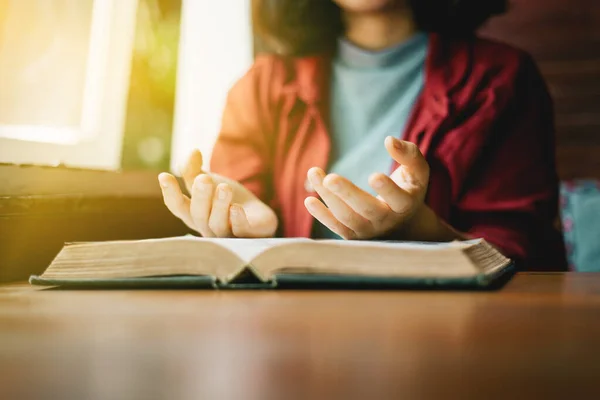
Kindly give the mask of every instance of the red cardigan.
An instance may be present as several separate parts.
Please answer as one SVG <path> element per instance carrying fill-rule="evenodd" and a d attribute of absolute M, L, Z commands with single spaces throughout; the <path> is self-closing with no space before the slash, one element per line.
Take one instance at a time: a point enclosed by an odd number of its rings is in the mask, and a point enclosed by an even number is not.
<path fill-rule="evenodd" d="M 552 104 L 544 82 L 531 58 L 525 53 L 503 44 L 481 39 L 448 41 L 432 33 L 427 56 L 424 88 L 404 132 L 397 132 L 398 136 L 417 144 L 430 164 L 431 174 L 427 203 L 439 216 L 457 229 L 473 236 L 484 238 L 518 261 L 523 269 L 565 269 L 564 249 L 560 233 L 554 227 L 558 210 L 558 181 L 555 166 L 554 128 Z M 223 118 L 221 131 L 211 158 L 211 170 L 239 181 L 279 212 L 281 233 L 287 237 L 309 237 L 313 220 L 302 203 L 311 193 L 305 182 L 307 170 L 316 165 L 326 170 L 330 150 L 328 96 L 331 61 L 326 55 L 287 60 L 273 55 L 261 55 L 244 77 L 230 90 Z"/>

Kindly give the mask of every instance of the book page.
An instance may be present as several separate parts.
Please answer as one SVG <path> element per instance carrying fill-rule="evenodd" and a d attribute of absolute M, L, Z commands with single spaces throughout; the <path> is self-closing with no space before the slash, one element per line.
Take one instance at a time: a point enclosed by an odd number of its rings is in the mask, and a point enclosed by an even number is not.
<path fill-rule="evenodd" d="M 438 250 L 443 248 L 460 249 L 466 249 L 482 242 L 482 239 L 474 239 L 461 241 L 441 242 L 398 241 L 382 241 L 360 240 L 346 240 L 325 239 L 321 240 L 312 240 L 312 242 L 320 243 L 333 244 L 339 246 L 354 248 L 367 248 L 396 249 L 400 248 L 410 250 L 420 250 L 425 251 Z"/>
<path fill-rule="evenodd" d="M 252 260 L 262 253 L 266 250 L 278 246 L 292 243 L 311 242 L 311 239 L 301 238 L 273 238 L 249 239 L 227 238 L 212 238 L 210 239 L 199 239 L 212 242 L 228 249 L 248 264 L 251 264 Z"/>
<path fill-rule="evenodd" d="M 247 264 L 236 253 L 210 239 L 205 239 L 194 237 L 174 237 L 131 241 L 116 241 L 77 243 L 68 244 L 63 248 L 43 274 L 44 278 L 67 279 L 81 279 L 85 278 L 96 279 L 103 278 L 108 279 L 156 276 L 191 275 L 207 275 L 220 278 L 241 270 Z"/>
<path fill-rule="evenodd" d="M 381 277 L 457 278 L 455 277 L 472 277 L 485 271 L 482 261 L 491 257 L 490 253 L 497 252 L 489 246 L 485 246 L 482 240 L 459 241 L 438 243 L 393 242 L 322 240 L 312 240 L 307 242 L 293 243 L 283 246 L 268 249 L 254 259 L 252 265 L 262 280 L 267 281 L 276 273 L 345 275 Z M 500 268 L 508 261 L 504 256 L 492 257 L 489 263 Z M 467 250 L 475 248 L 482 248 L 480 252 L 470 251 L 477 257 L 471 257 Z"/>

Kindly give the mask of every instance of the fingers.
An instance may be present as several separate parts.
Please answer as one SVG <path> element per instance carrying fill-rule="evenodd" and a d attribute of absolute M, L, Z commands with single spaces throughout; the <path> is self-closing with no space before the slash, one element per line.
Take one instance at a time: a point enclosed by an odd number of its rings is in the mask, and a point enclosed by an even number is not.
<path fill-rule="evenodd" d="M 275 228 L 266 231 L 259 226 L 254 227 L 250 223 L 246 212 L 242 206 L 238 204 L 233 204 L 230 208 L 230 222 L 233 236 L 240 238 L 252 238 L 271 237 L 274 233 Z"/>
<path fill-rule="evenodd" d="M 370 176 L 369 180 L 369 184 L 378 194 L 393 212 L 404 215 L 408 213 L 412 210 L 415 201 L 412 195 L 398 186 L 392 179 L 384 174 L 377 173 Z"/>
<path fill-rule="evenodd" d="M 216 175 L 203 174 L 201 167 L 202 159 L 200 152 L 194 151 L 191 156 L 182 174 L 191 195 L 191 199 L 183 194 L 175 177 L 165 173 L 158 176 L 161 186 L 165 203 L 171 212 L 204 237 L 231 237 L 234 233 L 236 237 L 270 237 L 274 235 L 277 228 L 278 220 L 273 210 L 255 197 L 238 183 Z M 234 194 L 240 204 L 232 206 Z M 241 192 L 235 195 L 234 191 Z"/>
<path fill-rule="evenodd" d="M 232 232 L 231 230 L 229 213 L 232 200 L 232 189 L 227 183 L 220 183 L 217 187 L 213 198 L 208 225 L 211 231 L 218 237 L 230 237 Z"/>
<path fill-rule="evenodd" d="M 341 237 L 348 240 L 356 238 L 356 233 L 339 221 L 333 214 L 330 209 L 325 206 L 321 201 L 314 197 L 307 197 L 304 202 L 305 206 L 311 215 L 332 231 Z"/>
<path fill-rule="evenodd" d="M 345 178 L 335 174 L 331 174 L 326 176 L 323 181 L 323 185 L 347 204 L 357 213 L 369 221 L 376 223 L 382 221 L 389 211 L 389 207 L 372 195 L 364 191 Z"/>
<path fill-rule="evenodd" d="M 317 192 L 330 211 L 337 220 L 354 232 L 369 232 L 372 228 L 371 222 L 358 214 L 347 204 L 323 185 L 325 174 L 323 170 L 315 167 L 310 169 L 308 172 L 308 178 L 315 191 Z"/>
<path fill-rule="evenodd" d="M 203 173 L 202 166 L 203 162 L 203 158 L 201 152 L 195 148 L 190 155 L 188 159 L 181 172 L 184 181 L 187 189 L 189 193 L 192 193 L 192 189 L 195 178 L 199 175 Z"/>
<path fill-rule="evenodd" d="M 232 228 L 232 232 L 235 237 L 260 238 L 265 237 L 273 237 L 276 233 L 278 222 L 277 216 L 271 208 L 258 199 L 245 203 L 243 206 L 239 204 L 233 204 L 230 208 L 230 220 Z"/>
<path fill-rule="evenodd" d="M 205 174 L 201 174 L 194 179 L 190 192 L 192 195 L 190 210 L 191 217 L 196 228 L 195 229 L 204 237 L 214 237 L 215 234 L 209 226 L 209 218 L 210 218 L 213 201 L 213 197 L 214 185 L 211 177 Z"/>
<path fill-rule="evenodd" d="M 238 237 L 249 237 L 249 233 L 251 232 L 250 225 L 247 218 L 245 212 L 241 206 L 237 204 L 233 204 L 230 208 L 230 220 L 232 232 L 233 236 Z"/>
<path fill-rule="evenodd" d="M 427 162 L 416 145 L 410 142 L 402 141 L 390 136 L 385 139 L 385 146 L 388 152 L 394 160 L 407 169 L 410 174 L 409 178 L 413 180 L 415 184 L 421 187 L 426 187 L 429 180 L 429 166 Z"/>
<path fill-rule="evenodd" d="M 193 220 L 190 213 L 190 199 L 182 193 L 176 178 L 170 174 L 166 173 L 161 173 L 158 177 L 159 182 L 162 192 L 164 203 L 172 214 L 183 221 L 189 228 L 196 230 Z"/>

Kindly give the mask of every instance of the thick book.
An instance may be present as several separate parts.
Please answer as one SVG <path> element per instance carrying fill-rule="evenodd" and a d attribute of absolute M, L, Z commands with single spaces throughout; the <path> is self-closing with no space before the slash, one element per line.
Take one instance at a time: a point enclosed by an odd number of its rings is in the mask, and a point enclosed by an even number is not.
<path fill-rule="evenodd" d="M 41 276 L 31 276 L 30 284 L 70 288 L 309 288 L 402 288 L 407 287 L 428 288 L 483 288 L 490 287 L 513 269 L 511 261 L 482 239 L 439 243 L 388 242 L 297 239 L 207 239 L 188 236 L 172 238 L 131 241 L 115 241 L 66 244 Z"/>

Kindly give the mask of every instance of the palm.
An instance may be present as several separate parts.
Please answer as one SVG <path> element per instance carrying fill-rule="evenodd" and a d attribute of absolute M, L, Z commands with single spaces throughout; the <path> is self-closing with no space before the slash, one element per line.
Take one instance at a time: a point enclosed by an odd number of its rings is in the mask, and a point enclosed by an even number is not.
<path fill-rule="evenodd" d="M 416 145 L 389 137 L 384 143 L 389 153 L 400 166 L 389 176 L 377 173 L 370 176 L 369 183 L 377 193 L 377 198 L 359 188 L 346 178 L 334 174 L 326 175 L 319 167 L 309 170 L 308 177 L 322 201 L 313 197 L 306 199 L 305 204 L 309 212 L 322 223 L 340 236 L 349 239 L 367 239 L 384 236 L 390 232 L 407 225 L 423 206 L 429 178 L 429 167 Z"/>
<path fill-rule="evenodd" d="M 205 237 L 269 237 L 274 235 L 278 224 L 277 216 L 274 211 L 259 199 L 250 191 L 237 181 L 215 174 L 209 174 L 202 170 L 202 156 L 199 151 L 194 151 L 181 173 L 191 198 L 182 194 L 174 177 L 169 174 L 161 174 L 159 178 L 162 187 L 165 203 L 171 212 L 189 226 Z"/>

